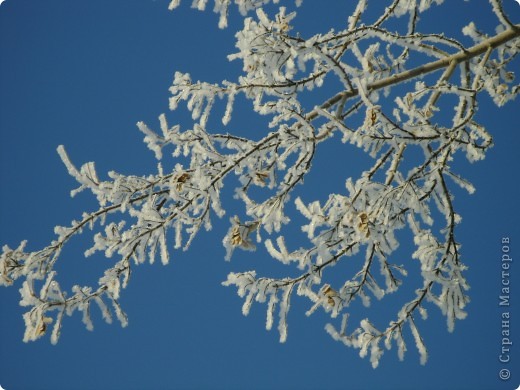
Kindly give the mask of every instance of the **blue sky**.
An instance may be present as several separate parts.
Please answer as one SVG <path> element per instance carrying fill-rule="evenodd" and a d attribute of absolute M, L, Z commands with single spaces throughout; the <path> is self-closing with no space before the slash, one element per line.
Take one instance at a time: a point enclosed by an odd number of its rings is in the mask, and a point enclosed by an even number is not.
<path fill-rule="evenodd" d="M 265 306 L 256 304 L 247 318 L 242 316 L 236 290 L 219 285 L 231 271 L 252 269 L 267 259 L 266 253 L 240 253 L 226 264 L 221 241 L 229 220 L 215 221 L 213 232 L 200 234 L 188 252 L 173 252 L 170 265 L 144 265 L 135 269 L 121 302 L 129 318 L 129 326 L 123 330 L 118 324 L 107 325 L 94 314 L 94 332 L 86 331 L 79 315 L 66 318 L 59 343 L 53 347 L 47 338 L 28 344 L 23 343 L 23 308 L 19 306 L 18 286 L 0 289 L 0 385 L 7 389 L 129 389 L 212 388 L 327 389 L 515 389 L 520 382 L 518 367 L 508 382 L 499 381 L 498 371 L 520 361 L 517 292 L 512 298 L 513 363 L 508 366 L 499 364 L 501 321 L 499 309 L 501 237 L 510 237 L 513 258 L 520 247 L 518 170 L 520 143 L 516 101 L 497 111 L 487 96 L 482 96 L 478 116 L 494 137 L 495 144 L 484 161 L 474 164 L 458 163 L 459 170 L 478 190 L 471 196 L 457 190 L 455 204 L 464 220 L 457 231 L 471 289 L 467 320 L 457 322 L 454 333 L 448 333 L 444 319 L 432 306 L 429 320 L 417 322 L 430 353 L 427 365 L 421 367 L 411 337 L 404 362 L 398 362 L 395 350 L 386 351 L 379 368 L 373 371 L 368 360 L 332 340 L 324 331 L 325 315 L 319 312 L 306 318 L 307 303 L 296 298 L 289 316 L 288 342 L 280 345 L 276 331 L 265 332 Z M 55 225 L 65 225 L 96 205 L 87 192 L 71 199 L 68 192 L 75 186 L 55 151 L 61 143 L 77 165 L 94 160 L 101 175 L 112 169 L 125 174 L 146 174 L 155 170 L 155 161 L 135 125 L 140 119 L 157 129 L 157 115 L 168 111 L 168 90 L 176 70 L 190 72 L 194 80 L 236 79 L 242 65 L 226 61 L 226 55 L 234 51 L 234 32 L 243 24 L 233 9 L 228 30 L 218 30 L 216 14 L 191 10 L 188 0 L 174 12 L 168 12 L 166 0 L 91 0 L 87 2 L 58 0 L 5 0 L 0 9 L 0 243 L 13 247 L 26 238 L 32 251 L 50 243 Z M 337 26 L 345 21 L 341 0 L 304 0 L 299 26 Z M 62 279 L 99 275 L 106 259 L 98 257 L 83 259 L 81 243 L 65 253 L 58 270 Z M 444 28 L 434 21 L 445 20 L 447 25 L 457 25 L 462 15 L 488 27 L 496 23 L 472 2 L 461 2 L 452 13 L 434 10 L 428 28 L 437 32 Z M 323 176 L 329 152 L 343 153 L 343 145 L 331 145 L 314 165 L 319 172 L 305 183 L 309 199 L 325 195 L 319 187 L 341 191 L 345 177 Z M 520 7 L 514 1 L 504 0 L 505 7 L 513 21 L 520 20 Z M 167 114 L 171 123 L 191 124 L 186 112 Z M 518 267 L 513 263 L 511 282 L 514 292 L 520 285 Z M 250 115 L 235 111 L 237 124 L 251 123 Z M 403 258 L 412 275 L 416 262 Z M 402 254 L 410 253 L 410 246 L 404 246 Z"/>

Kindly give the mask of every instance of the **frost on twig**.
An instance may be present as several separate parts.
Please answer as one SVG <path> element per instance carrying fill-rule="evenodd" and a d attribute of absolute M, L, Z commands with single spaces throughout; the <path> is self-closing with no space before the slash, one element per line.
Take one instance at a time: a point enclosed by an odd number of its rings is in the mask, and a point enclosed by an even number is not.
<path fill-rule="evenodd" d="M 469 47 L 445 35 L 420 33 L 420 14 L 442 1 L 394 1 L 378 18 L 365 20 L 368 2 L 360 0 L 350 16 L 346 28 L 306 37 L 292 30 L 296 14 L 281 7 L 274 17 L 260 7 L 270 1 L 235 0 L 242 15 L 255 9 L 255 16 L 246 17 L 242 28 L 236 35 L 236 52 L 227 57 L 243 63 L 243 73 L 235 80 L 214 84 L 192 80 L 190 74 L 176 71 L 171 89 L 170 110 L 186 104 L 194 122 L 192 129 L 168 124 L 165 114 L 159 117 L 160 132 L 141 122 L 137 126 L 144 135 L 144 141 L 160 162 L 157 173 L 141 177 L 109 172 L 107 181 L 100 180 L 92 162 L 76 168 L 62 146 L 57 149 L 68 171 L 80 185 L 76 192 L 89 189 L 99 202 L 99 209 L 86 214 L 66 227 L 56 227 L 56 239 L 43 249 L 28 253 L 25 240 L 16 250 L 4 245 L 0 261 L 0 285 L 9 286 L 21 279 L 22 305 L 31 308 L 24 316 L 26 328 L 24 341 L 37 340 L 51 328 L 51 342 L 57 342 L 64 316 L 80 310 L 86 329 L 92 329 L 91 302 L 95 302 L 107 322 L 112 321 L 112 311 L 124 327 L 128 322 L 118 302 L 135 266 L 159 258 L 164 265 L 170 261 L 171 247 L 188 249 L 200 229 L 211 230 L 213 216 L 225 216 L 220 193 L 228 177 L 235 176 L 234 198 L 243 206 L 243 218 L 231 217 L 229 230 L 222 234 L 227 261 L 239 250 L 253 250 L 264 247 L 272 259 L 297 270 L 296 276 L 277 278 L 258 276 L 256 270 L 230 273 L 223 285 L 236 287 L 243 301 L 242 312 L 247 315 L 254 302 L 266 303 L 266 330 L 277 324 L 281 343 L 288 338 L 288 314 L 294 293 L 309 300 L 308 316 L 321 309 L 333 319 L 342 318 L 340 328 L 328 323 L 325 328 L 332 338 L 358 350 L 361 357 L 367 356 L 376 368 L 385 349 L 396 348 L 400 359 L 405 358 L 407 331 L 418 349 L 422 365 L 428 357 L 418 318 L 427 319 L 426 305 L 437 306 L 446 318 L 448 330 L 453 332 L 456 320 L 465 318 L 468 286 L 455 233 L 460 220 L 450 186 L 459 186 L 471 194 L 476 189 L 455 171 L 451 161 L 464 157 L 471 162 L 483 159 L 493 138 L 476 119 L 477 97 L 485 90 L 499 107 L 514 98 L 518 91 L 510 65 L 518 52 L 520 28 L 510 21 L 497 1 L 489 1 L 499 27 L 491 35 L 479 31 L 475 22 L 461 30 L 475 42 Z M 346 148 L 357 147 L 371 156 L 371 163 L 359 174 L 335 170 L 336 179 L 345 182 L 345 190 L 322 200 L 304 201 L 304 196 L 294 197 L 294 205 L 306 221 L 301 228 L 309 242 L 296 249 L 287 246 L 282 227 L 290 222 L 287 207 L 294 189 L 303 184 L 317 152 L 338 134 Z M 100 278 L 96 287 L 74 285 L 71 296 L 61 289 L 54 266 L 64 246 L 75 236 L 96 229 L 91 247 L 85 253 L 86 257 L 100 251 L 113 262 Z M 407 275 L 406 265 L 394 263 L 393 254 L 399 246 L 397 231 L 407 228 L 413 235 L 414 249 L 409 257 L 418 267 L 423 282 L 385 327 L 366 318 L 347 332 L 348 314 L 367 311 L 373 301 L 398 293 Z M 269 129 L 254 129 L 262 135 L 255 139 L 212 131 L 210 117 L 215 114 L 225 127 L 229 124 L 237 97 L 249 101 L 253 113 L 269 117 Z M 219 27 L 226 27 L 229 1 L 216 0 L 214 10 L 221 15 Z M 332 267 L 341 262 L 351 268 L 351 276 L 338 283 Z M 328 98 L 317 103 L 311 98 L 314 91 L 327 85 Z M 161 161 L 172 158 L 173 170 L 164 173 Z M 213 112 L 216 100 L 225 102 L 225 112 Z M 401 31 L 389 30 L 395 18 L 400 18 Z M 444 104 L 454 104 L 453 116 L 442 110 Z M 208 2 L 195 0 L 192 6 L 203 10 Z M 360 258 L 360 269 L 353 269 L 355 263 L 344 259 Z M 414 155 L 413 164 L 402 162 Z M 170 9 L 180 5 L 173 0 Z"/>
<path fill-rule="evenodd" d="M 238 8 L 239 11 L 242 16 L 246 16 L 248 12 L 259 8 L 270 3 L 277 4 L 281 1 L 279 0 L 234 0 L 234 2 Z M 228 25 L 228 13 L 231 0 L 214 0 L 214 4 L 213 11 L 220 15 L 218 24 L 219 28 L 226 28 Z M 205 11 L 208 0 L 192 0 L 192 8 L 195 8 L 201 11 Z M 168 8 L 172 10 L 180 6 L 181 0 L 171 0 Z M 300 6 L 303 0 L 294 0 L 295 6 Z"/>

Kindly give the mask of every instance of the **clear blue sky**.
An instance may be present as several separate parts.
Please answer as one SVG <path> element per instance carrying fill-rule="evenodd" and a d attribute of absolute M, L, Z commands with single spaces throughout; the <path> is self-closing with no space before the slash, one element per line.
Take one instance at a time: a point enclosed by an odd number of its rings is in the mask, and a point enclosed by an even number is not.
<path fill-rule="evenodd" d="M 520 143 L 517 100 L 498 111 L 483 95 L 478 116 L 494 136 L 495 146 L 484 161 L 472 165 L 460 162 L 460 170 L 478 189 L 472 197 L 457 190 L 455 204 L 464 219 L 457 232 L 471 288 L 467 320 L 457 322 L 454 334 L 447 331 L 444 318 L 431 306 L 428 321 L 417 321 L 430 353 L 427 365 L 421 367 L 411 337 L 404 362 L 399 362 L 394 350 L 385 352 L 379 368 L 373 371 L 368 360 L 332 340 L 323 329 L 326 317 L 319 311 L 309 318 L 303 315 L 308 305 L 296 297 L 290 314 L 288 342 L 280 345 L 276 331 L 265 332 L 265 305 L 256 304 L 247 318 L 242 316 L 236 290 L 219 285 L 230 271 L 253 269 L 260 262 L 268 261 L 266 253 L 240 253 L 230 264 L 223 261 L 222 235 L 227 229 L 227 218 L 215 222 L 213 232 L 200 234 L 188 253 L 174 252 L 170 265 L 137 266 L 121 301 L 130 321 L 128 328 L 106 324 L 94 314 L 94 332 L 86 331 L 78 314 L 66 318 L 59 343 L 53 347 L 47 338 L 28 344 L 23 343 L 23 308 L 19 306 L 18 286 L 0 289 L 0 385 L 7 389 L 248 389 L 515 389 L 520 382 L 519 296 L 520 282 L 519 265 L 513 262 L 512 291 L 513 363 L 506 367 L 499 364 L 501 320 L 498 302 L 500 283 L 500 241 L 503 236 L 511 237 L 513 257 L 520 251 L 518 170 Z M 67 174 L 55 150 L 62 143 L 76 165 L 94 160 L 101 175 L 112 169 L 127 174 L 145 174 L 156 169 L 153 154 L 147 150 L 135 125 L 140 119 L 157 129 L 157 115 L 168 111 L 168 88 L 176 70 L 191 72 L 193 79 L 215 82 L 225 78 L 236 79 L 241 64 L 227 62 L 226 55 L 234 51 L 234 33 L 242 23 L 233 9 L 228 30 L 218 30 L 216 14 L 191 11 L 188 0 L 174 12 L 167 12 L 167 0 L 38 0 L 6 0 L 0 7 L 0 244 L 15 246 L 26 238 L 32 251 L 49 244 L 55 225 L 65 225 L 96 205 L 87 192 L 71 200 L 68 193 L 76 184 Z M 69 277 L 84 282 L 96 280 L 107 260 L 101 257 L 83 259 L 81 243 L 65 254 L 58 269 L 61 279 Z M 338 26 L 345 21 L 341 0 L 304 0 L 300 25 Z M 462 14 L 487 27 L 496 23 L 479 8 L 484 2 L 460 2 L 455 12 L 433 11 L 431 31 L 442 31 L 442 23 L 457 26 Z M 328 185 L 340 192 L 345 178 L 317 174 L 307 187 L 310 200 Z M 503 0 L 512 20 L 520 20 L 520 7 L 512 0 Z M 498 370 L 515 366 L 510 382 L 499 381 Z M 170 122 L 190 123 L 185 113 L 169 113 Z M 235 111 L 238 123 L 251 123 L 251 116 Z M 417 263 L 406 257 L 401 260 L 413 273 Z M 327 153 L 322 152 L 317 168 L 327 166 Z M 409 255 L 411 247 L 405 244 L 401 256 Z M 331 146 L 330 151 L 343 153 L 342 146 Z"/>

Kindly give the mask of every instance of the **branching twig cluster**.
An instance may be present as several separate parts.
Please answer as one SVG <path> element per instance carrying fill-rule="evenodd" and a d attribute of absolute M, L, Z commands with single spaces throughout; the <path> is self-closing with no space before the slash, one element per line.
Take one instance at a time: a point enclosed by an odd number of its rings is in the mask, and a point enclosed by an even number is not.
<path fill-rule="evenodd" d="M 128 322 L 119 304 L 120 290 L 128 284 L 132 267 L 159 256 L 163 264 L 169 263 L 168 232 L 173 231 L 175 248 L 187 248 L 201 228 L 211 229 L 211 215 L 224 216 L 219 194 L 228 176 L 238 177 L 235 197 L 243 203 L 247 222 L 234 217 L 223 241 L 229 260 L 236 248 L 251 250 L 262 241 L 271 257 L 287 265 L 295 265 L 301 273 L 296 277 L 282 279 L 257 276 L 255 271 L 231 273 L 223 284 L 236 286 L 244 301 L 242 312 L 247 315 L 253 302 L 267 302 L 267 329 L 271 329 L 278 309 L 278 328 L 282 343 L 287 338 L 287 317 L 293 292 L 310 299 L 309 315 L 319 309 L 344 319 L 339 330 L 327 323 L 326 330 L 335 339 L 360 350 L 361 356 L 369 355 L 375 368 L 385 348 L 396 345 L 401 359 L 407 349 L 402 330 L 409 326 L 424 364 L 428 353 L 416 325 L 417 312 L 425 319 L 427 302 L 438 306 L 447 319 L 450 332 L 456 320 L 464 318 L 468 287 L 454 231 L 460 220 L 449 189 L 450 181 L 472 193 L 474 187 L 451 169 L 451 161 L 459 150 L 472 162 L 483 158 L 493 139 L 475 119 L 477 96 L 485 89 L 499 106 L 514 98 L 518 90 L 508 66 L 518 52 L 520 27 L 510 21 L 497 0 L 490 1 L 500 32 L 490 37 L 478 31 L 473 22 L 462 31 L 476 42 L 470 47 L 443 35 L 419 33 L 419 15 L 428 11 L 433 1 L 393 1 L 372 24 L 366 24 L 367 2 L 360 0 L 348 20 L 348 28 L 304 38 L 291 30 L 296 13 L 282 8 L 271 18 L 260 6 L 270 1 L 235 0 L 242 14 L 255 9 L 256 17 L 246 17 L 243 29 L 236 34 L 238 51 L 228 59 L 243 61 L 243 73 L 236 82 L 213 84 L 192 81 L 189 74 L 176 72 L 171 91 L 170 109 L 185 103 L 195 121 L 194 128 L 182 131 L 179 126 L 169 126 L 164 115 L 160 115 L 160 132 L 155 132 L 142 122 L 138 124 L 147 145 L 161 161 L 164 147 L 173 147 L 172 158 L 184 157 L 185 165 L 179 163 L 167 174 L 159 163 L 158 172 L 145 177 L 127 176 L 111 172 L 106 182 L 98 179 L 93 162 L 76 169 L 62 146 L 58 151 L 68 170 L 81 186 L 74 193 L 89 188 L 101 206 L 67 227 L 56 227 L 57 238 L 45 249 L 27 253 L 24 241 L 16 250 L 4 246 L 0 261 L 0 285 L 11 285 L 16 279 L 23 279 L 21 304 L 31 308 L 24 316 L 26 326 L 25 341 L 39 339 L 53 321 L 51 342 L 57 342 L 64 315 L 80 310 L 86 327 L 91 329 L 90 306 L 95 301 L 107 321 L 111 321 L 109 302 L 123 326 Z M 317 149 L 329 142 L 339 133 L 344 143 L 363 149 L 373 158 L 373 164 L 358 177 L 348 177 L 345 194 L 331 194 L 325 202 L 296 200 L 296 208 L 308 221 L 302 228 L 311 244 L 295 250 L 288 249 L 282 236 L 264 239 L 262 231 L 272 237 L 289 221 L 285 208 L 291 194 L 309 172 Z M 419 261 L 423 283 L 385 328 L 379 329 L 366 318 L 354 330 L 347 334 L 348 311 L 357 297 L 368 307 L 372 296 L 379 300 L 398 290 L 407 271 L 390 260 L 399 244 L 394 234 L 402 228 L 413 232 L 415 251 L 411 256 Z M 104 226 L 86 255 L 100 251 L 117 259 L 99 280 L 98 288 L 74 286 L 70 296 L 59 287 L 53 267 L 70 238 L 96 226 Z M 270 117 L 270 131 L 257 141 L 238 136 L 212 133 L 208 121 L 217 98 L 228 102 L 221 122 L 228 125 L 237 95 L 251 101 L 254 112 Z M 352 256 L 364 256 L 362 267 L 340 285 L 332 285 L 326 281 L 334 265 Z M 313 89 L 323 87 L 325 79 L 335 81 L 327 100 L 306 109 Z M 226 26 L 229 1 L 215 0 L 215 11 L 220 13 L 219 27 Z M 420 150 L 424 158 L 406 172 L 402 166 L 407 154 Z M 390 31 L 386 26 L 395 18 L 408 21 L 401 32 Z M 450 117 L 438 107 L 445 101 L 456 102 L 455 114 Z M 436 212 L 445 218 L 441 229 L 433 222 Z M 262 199 L 254 187 L 263 187 L 269 193 Z M 207 1 L 194 1 L 194 5 L 203 10 Z M 180 2 L 173 0 L 170 7 L 175 8 Z M 107 223 L 117 215 L 121 220 Z"/>

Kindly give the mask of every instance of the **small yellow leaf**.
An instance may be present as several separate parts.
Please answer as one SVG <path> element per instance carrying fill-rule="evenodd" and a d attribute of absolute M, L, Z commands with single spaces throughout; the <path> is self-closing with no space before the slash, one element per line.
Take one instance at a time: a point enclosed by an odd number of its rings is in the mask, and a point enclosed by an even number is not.
<path fill-rule="evenodd" d="M 358 215 L 359 220 L 358 227 L 361 232 L 364 232 L 366 237 L 368 238 L 370 235 L 369 224 L 369 220 L 368 215 L 364 212 L 363 212 Z"/>
<path fill-rule="evenodd" d="M 175 175 L 173 178 L 174 183 L 176 183 L 176 187 L 177 191 L 181 191 L 184 183 L 186 183 L 190 178 L 191 177 L 189 173 L 184 172 L 181 174 Z"/>
<path fill-rule="evenodd" d="M 334 297 L 338 297 L 338 295 L 337 291 L 332 288 L 329 284 L 325 284 L 321 289 L 322 294 L 326 297 L 327 297 L 327 303 L 331 306 L 335 306 L 335 302 Z"/>
<path fill-rule="evenodd" d="M 231 233 L 231 243 L 233 246 L 237 246 L 241 245 L 243 241 L 241 235 L 240 236 L 240 231 L 238 226 L 234 226 Z"/>

